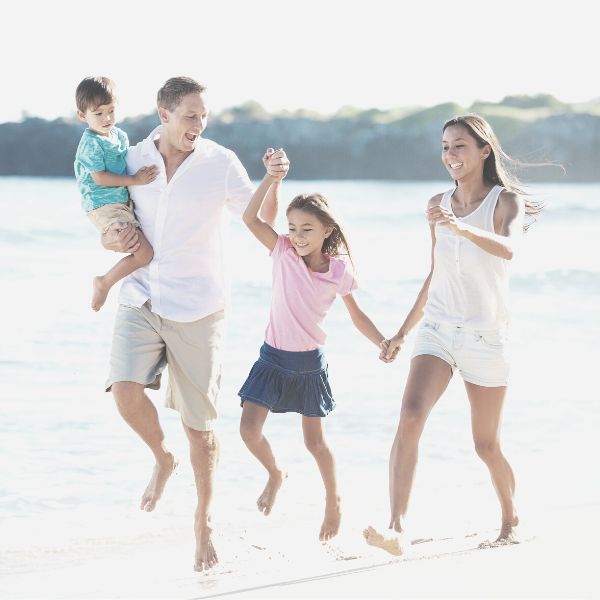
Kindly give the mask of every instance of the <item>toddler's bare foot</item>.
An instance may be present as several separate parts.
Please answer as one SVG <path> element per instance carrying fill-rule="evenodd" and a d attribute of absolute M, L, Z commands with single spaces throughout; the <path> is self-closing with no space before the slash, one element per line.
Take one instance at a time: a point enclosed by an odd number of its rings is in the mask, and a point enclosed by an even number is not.
<path fill-rule="evenodd" d="M 325 513 L 319 536 L 320 541 L 327 541 L 337 535 L 340 525 L 341 518 L 340 501 L 339 497 L 336 497 L 332 502 L 326 501 Z"/>
<path fill-rule="evenodd" d="M 362 532 L 368 544 L 382 549 L 397 557 L 403 554 L 402 541 L 402 534 L 394 531 L 391 535 L 386 536 L 376 531 L 373 527 L 370 526 Z"/>
<path fill-rule="evenodd" d="M 106 283 L 104 276 L 96 276 L 93 280 L 93 295 L 92 299 L 91 306 L 94 311 L 99 311 L 105 302 L 111 286 Z"/>
<path fill-rule="evenodd" d="M 209 526 L 206 518 L 201 518 L 197 516 L 195 525 L 196 541 L 196 548 L 194 568 L 195 571 L 205 571 L 215 566 L 218 562 L 218 557 L 211 540 L 212 529 Z"/>
<path fill-rule="evenodd" d="M 278 470 L 274 475 L 270 475 L 267 483 L 262 493 L 257 501 L 257 506 L 260 512 L 262 512 L 265 516 L 269 515 L 275 502 L 277 494 L 281 487 L 283 482 L 287 477 L 287 473 Z"/>
<path fill-rule="evenodd" d="M 171 453 L 167 453 L 164 460 L 159 463 L 157 462 L 155 466 L 149 483 L 142 497 L 140 508 L 148 512 L 154 510 L 157 502 L 161 496 L 167 481 L 178 465 L 177 461 Z"/>

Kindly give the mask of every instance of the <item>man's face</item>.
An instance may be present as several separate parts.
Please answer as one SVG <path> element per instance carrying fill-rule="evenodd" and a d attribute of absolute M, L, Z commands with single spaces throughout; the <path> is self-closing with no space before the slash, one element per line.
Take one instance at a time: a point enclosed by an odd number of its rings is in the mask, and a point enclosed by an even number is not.
<path fill-rule="evenodd" d="M 183 96 L 180 103 L 172 112 L 165 108 L 159 108 L 159 113 L 163 126 L 163 132 L 169 144 L 183 152 L 190 152 L 194 150 L 197 140 L 206 128 L 207 122 L 208 112 L 202 93 L 191 93 Z"/>

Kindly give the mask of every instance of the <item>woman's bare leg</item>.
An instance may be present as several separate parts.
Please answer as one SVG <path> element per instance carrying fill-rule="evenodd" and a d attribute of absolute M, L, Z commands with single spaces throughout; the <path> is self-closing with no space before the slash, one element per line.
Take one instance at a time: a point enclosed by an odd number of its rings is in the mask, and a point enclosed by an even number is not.
<path fill-rule="evenodd" d="M 389 528 L 398 534 L 402 534 L 405 527 L 404 523 L 415 474 L 418 457 L 418 445 L 426 421 L 431 410 L 446 389 L 452 374 L 450 365 L 440 358 L 428 355 L 421 355 L 412 359 L 408 377 L 403 397 L 399 423 L 390 454 L 389 471 L 390 517 Z M 363 533 L 369 544 L 381 547 L 391 553 L 398 555 L 402 553 L 402 541 L 399 535 L 386 536 L 369 527 Z"/>
<path fill-rule="evenodd" d="M 519 523 L 514 503 L 515 483 L 514 475 L 510 465 L 502 453 L 500 445 L 500 434 L 503 406 L 507 387 L 485 387 L 466 382 L 465 385 L 471 406 L 472 431 L 476 451 L 478 455 L 485 463 L 489 469 L 493 484 L 501 506 L 501 531 L 496 541 L 515 541 L 514 527 Z"/>

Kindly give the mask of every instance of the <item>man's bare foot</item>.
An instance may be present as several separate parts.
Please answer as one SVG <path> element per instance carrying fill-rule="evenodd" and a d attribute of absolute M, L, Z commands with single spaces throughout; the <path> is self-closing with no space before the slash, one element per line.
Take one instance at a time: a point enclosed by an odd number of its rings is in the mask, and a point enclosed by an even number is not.
<path fill-rule="evenodd" d="M 93 294 L 92 299 L 91 306 L 94 311 L 99 311 L 105 302 L 108 294 L 110 290 L 110 286 L 106 282 L 104 276 L 96 276 L 93 280 Z"/>
<path fill-rule="evenodd" d="M 341 517 L 340 502 L 340 498 L 336 497 L 333 502 L 326 502 L 325 513 L 319 536 L 319 541 L 327 541 L 337 535 L 340 525 Z"/>
<path fill-rule="evenodd" d="M 215 566 L 218 562 L 218 557 L 211 540 L 212 529 L 206 524 L 206 519 L 202 520 L 197 517 L 195 529 L 196 537 L 196 548 L 194 570 L 202 572 Z"/>
<path fill-rule="evenodd" d="M 373 527 L 370 526 L 362 532 L 367 543 L 372 546 L 378 547 L 388 552 L 393 555 L 398 556 L 403 555 L 402 540 L 402 534 L 395 531 L 388 536 L 386 536 L 376 531 Z"/>
<path fill-rule="evenodd" d="M 277 494 L 281 487 L 283 482 L 287 477 L 287 472 L 279 471 L 274 475 L 270 475 L 266 485 L 262 493 L 257 501 L 258 510 L 266 516 L 269 515 L 275 502 Z"/>
<path fill-rule="evenodd" d="M 157 502 L 160 498 L 167 481 L 178 465 L 178 462 L 171 453 L 167 453 L 164 460 L 160 463 L 156 463 L 149 483 L 142 497 L 140 505 L 140 509 L 150 513 L 155 507 Z"/>

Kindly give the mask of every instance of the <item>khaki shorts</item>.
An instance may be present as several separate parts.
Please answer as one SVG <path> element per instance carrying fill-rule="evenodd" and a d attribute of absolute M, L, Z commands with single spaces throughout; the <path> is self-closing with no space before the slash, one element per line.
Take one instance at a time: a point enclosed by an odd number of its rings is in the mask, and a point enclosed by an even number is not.
<path fill-rule="evenodd" d="M 224 326 L 224 311 L 220 311 L 196 321 L 187 323 L 171 321 L 152 313 L 148 301 L 141 308 L 120 305 L 116 318 L 112 346 L 109 377 L 106 383 L 106 391 L 110 391 L 114 382 L 135 382 L 152 389 L 160 389 L 161 372 L 167 364 L 169 371 L 169 382 L 164 405 L 179 412 L 184 424 L 195 430 L 207 431 L 212 429 L 217 418 L 216 405 L 221 383 L 221 351 Z"/>
<path fill-rule="evenodd" d="M 114 223 L 132 223 L 137 227 L 141 227 L 135 216 L 132 204 L 130 200 L 127 204 L 119 202 L 105 205 L 91 211 L 87 212 L 87 216 L 101 233 L 105 233 L 108 227 Z"/>

